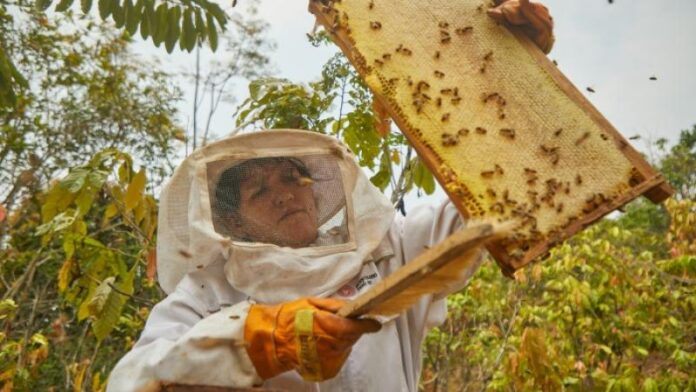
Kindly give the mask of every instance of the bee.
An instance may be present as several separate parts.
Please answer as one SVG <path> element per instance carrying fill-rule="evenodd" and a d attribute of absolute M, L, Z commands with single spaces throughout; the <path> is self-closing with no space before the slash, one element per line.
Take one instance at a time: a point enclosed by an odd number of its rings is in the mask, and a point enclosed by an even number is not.
<path fill-rule="evenodd" d="M 450 115 L 450 113 L 446 113 L 442 115 L 441 120 L 442 122 L 446 122 L 449 121 Z"/>
<path fill-rule="evenodd" d="M 377 65 L 382 66 L 383 66 L 384 62 L 378 59 L 375 59 L 374 61 Z"/>
<path fill-rule="evenodd" d="M 489 61 L 492 57 L 493 53 L 494 52 L 490 51 L 489 52 L 485 54 L 483 58 L 485 61 Z"/>
<path fill-rule="evenodd" d="M 552 155 L 551 159 L 551 163 L 554 165 L 556 165 L 559 161 L 560 158 L 558 154 L 556 153 Z"/>
<path fill-rule="evenodd" d="M 373 21 L 371 22 L 370 23 L 370 27 L 374 30 L 376 30 L 381 29 L 382 25 L 381 22 L 377 21 Z"/>
<path fill-rule="evenodd" d="M 434 73 L 435 76 L 439 78 L 443 78 L 445 75 L 444 73 L 438 70 L 435 70 Z"/>
<path fill-rule="evenodd" d="M 427 82 L 423 81 L 418 82 L 418 83 L 416 88 L 419 92 L 424 89 L 429 89 L 430 87 L 430 86 Z"/>
<path fill-rule="evenodd" d="M 486 72 L 486 67 L 485 65 L 483 66 L 479 69 L 479 72 L 483 74 L 484 73 Z"/>
<path fill-rule="evenodd" d="M 563 128 L 561 128 L 557 129 L 554 133 L 554 136 L 558 137 L 559 136 L 560 136 L 563 131 Z"/>
<path fill-rule="evenodd" d="M 595 90 L 591 87 L 586 87 L 586 90 L 591 93 L 595 93 Z"/>
<path fill-rule="evenodd" d="M 454 105 L 455 105 L 459 104 L 462 98 L 460 97 L 456 97 L 455 95 L 455 97 L 451 99 L 451 103 Z"/>
<path fill-rule="evenodd" d="M 582 136 L 575 141 L 575 145 L 577 146 L 581 144 L 590 136 L 590 132 L 585 132 Z"/>
<path fill-rule="evenodd" d="M 459 141 L 456 135 L 454 135 L 447 133 L 443 133 L 442 136 L 442 142 L 443 146 L 452 146 L 457 145 Z"/>
<path fill-rule="evenodd" d="M 649 80 L 654 81 L 658 80 L 657 79 L 657 77 L 655 76 L 651 76 L 649 79 Z"/>
<path fill-rule="evenodd" d="M 496 174 L 503 175 L 504 173 L 504 169 L 503 171 L 502 167 L 497 164 L 496 163 L 494 167 Z"/>
<path fill-rule="evenodd" d="M 515 133 L 514 129 L 506 128 L 502 128 L 501 130 L 500 128 L 500 133 L 502 136 L 510 139 L 514 139 L 515 137 Z"/>
<path fill-rule="evenodd" d="M 581 176 L 579 174 L 577 175 L 576 176 L 575 181 L 576 185 L 581 185 L 583 181 Z"/>
<path fill-rule="evenodd" d="M 479 174 L 483 177 L 486 178 L 492 178 L 495 173 L 494 171 L 490 170 L 488 171 L 483 171 Z"/>
<path fill-rule="evenodd" d="M 455 87 L 453 90 L 453 94 L 455 97 L 458 96 L 458 91 L 459 93 L 458 87 Z"/>
<path fill-rule="evenodd" d="M 180 249 L 178 253 L 185 258 L 192 258 L 192 254 L 186 250 L 182 249 Z"/>
<path fill-rule="evenodd" d="M 456 29 L 455 32 L 456 33 L 460 35 L 464 35 L 472 31 L 474 27 L 470 26 L 466 26 L 466 27 Z"/>
<path fill-rule="evenodd" d="M 440 41 L 442 44 L 446 44 L 450 42 L 451 40 L 451 35 L 450 37 L 448 33 L 447 35 L 442 35 Z"/>
<path fill-rule="evenodd" d="M 609 137 L 605 134 L 601 133 L 603 134 L 600 134 L 600 136 L 604 141 L 605 139 L 605 141 L 609 139 Z"/>
<path fill-rule="evenodd" d="M 441 28 L 448 28 L 449 26 L 450 25 L 446 22 L 442 21 L 443 22 L 439 22 L 438 26 Z"/>
<path fill-rule="evenodd" d="M 436 51 L 434 55 L 435 60 L 436 59 L 439 59 L 441 55 L 440 56 L 440 51 Z"/>
<path fill-rule="evenodd" d="M 382 58 L 385 60 L 387 60 L 391 59 L 391 55 L 392 54 L 387 53 L 383 54 Z"/>
<path fill-rule="evenodd" d="M 496 193 L 493 189 L 489 188 L 486 191 L 487 195 L 492 198 L 495 198 L 497 194 Z"/>
<path fill-rule="evenodd" d="M 494 203 L 490 208 L 490 211 L 493 212 L 500 214 L 503 214 L 504 212 L 504 207 L 502 203 L 496 202 L 498 203 Z"/>
<path fill-rule="evenodd" d="M 452 89 L 450 88 L 444 88 L 446 89 L 442 89 L 441 88 L 440 93 L 444 95 L 448 95 L 452 93 Z"/>
<path fill-rule="evenodd" d="M 637 140 L 641 138 L 641 136 L 639 135 L 635 135 L 628 138 L 630 140 Z"/>
<path fill-rule="evenodd" d="M 374 1 L 370 1 L 369 6 L 368 4 L 368 9 L 370 9 L 370 10 L 374 8 Z"/>
<path fill-rule="evenodd" d="M 441 97 L 438 97 L 436 100 L 436 105 L 437 107 L 441 107 L 442 103 L 442 101 Z"/>
<path fill-rule="evenodd" d="M 529 168 L 524 168 L 524 171 L 526 175 L 534 175 L 538 172 L 536 170 Z"/>
<path fill-rule="evenodd" d="M 462 136 L 466 136 L 470 133 L 469 129 L 465 128 L 463 128 L 458 131 L 458 135 Z"/>
<path fill-rule="evenodd" d="M 488 132 L 487 131 L 485 128 L 480 127 L 476 127 L 475 131 L 479 134 L 484 135 Z"/>

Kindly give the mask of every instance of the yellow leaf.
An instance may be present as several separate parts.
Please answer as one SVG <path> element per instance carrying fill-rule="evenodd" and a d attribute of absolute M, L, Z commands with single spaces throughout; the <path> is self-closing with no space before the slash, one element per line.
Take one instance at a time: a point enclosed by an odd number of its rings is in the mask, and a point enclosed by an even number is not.
<path fill-rule="evenodd" d="M 90 363 L 90 359 L 84 359 L 74 368 L 73 389 L 74 392 L 82 392 L 82 385 L 84 381 L 85 375 Z"/>
<path fill-rule="evenodd" d="M 73 263 L 72 259 L 65 260 L 60 269 L 58 275 L 58 288 L 59 292 L 63 292 L 67 289 L 71 275 L 71 271 Z"/>
<path fill-rule="evenodd" d="M 141 200 L 145 189 L 146 177 L 144 169 L 141 169 L 133 178 L 126 191 L 123 202 L 124 202 L 125 210 L 129 211 L 135 207 Z"/>
<path fill-rule="evenodd" d="M 112 291 L 112 286 L 115 280 L 115 277 L 108 277 L 101 282 L 99 286 L 95 289 L 94 293 L 90 299 L 87 306 L 90 315 L 94 316 L 98 316 L 105 304 L 109 295 Z"/>

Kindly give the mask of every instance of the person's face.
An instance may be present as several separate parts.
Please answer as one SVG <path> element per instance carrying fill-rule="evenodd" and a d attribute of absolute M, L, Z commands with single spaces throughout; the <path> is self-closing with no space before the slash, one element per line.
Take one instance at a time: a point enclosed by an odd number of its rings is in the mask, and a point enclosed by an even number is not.
<path fill-rule="evenodd" d="M 307 246 L 316 239 L 318 231 L 317 212 L 310 179 L 302 177 L 295 165 L 286 161 L 265 164 L 253 167 L 249 176 L 240 185 L 240 204 L 237 218 L 233 223 L 235 235 L 255 241 L 275 244 L 280 246 L 299 247 Z"/>

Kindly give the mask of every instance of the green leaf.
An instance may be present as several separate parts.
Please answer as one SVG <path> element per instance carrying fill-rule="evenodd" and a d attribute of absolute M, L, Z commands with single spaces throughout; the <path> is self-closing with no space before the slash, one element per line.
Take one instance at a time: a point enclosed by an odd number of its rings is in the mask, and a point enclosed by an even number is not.
<path fill-rule="evenodd" d="M 58 12 L 63 12 L 65 11 L 72 5 L 73 1 L 74 0 L 60 0 L 60 1 L 56 6 L 55 11 Z"/>
<path fill-rule="evenodd" d="M 35 4 L 36 8 L 40 11 L 44 11 L 48 9 L 52 2 L 52 0 L 37 0 Z"/>
<path fill-rule="evenodd" d="M 124 3 L 125 21 L 126 19 L 125 26 L 126 30 L 131 36 L 135 34 L 142 16 L 141 11 L 142 13 L 143 0 L 137 0 L 137 4 L 133 5 L 132 0 L 125 0 Z"/>
<path fill-rule="evenodd" d="M 180 29 L 181 9 L 178 5 L 169 9 L 167 18 L 168 22 L 168 28 L 166 36 L 165 45 L 166 49 L 168 53 L 172 53 L 175 46 L 179 39 Z"/>
<path fill-rule="evenodd" d="M 119 0 L 113 0 L 111 12 L 112 12 L 112 17 L 117 28 L 122 28 L 125 24 L 125 12 L 124 7 L 120 6 Z"/>
<path fill-rule="evenodd" d="M 117 0 L 99 0 L 98 3 L 99 14 L 102 19 L 102 20 L 106 20 L 111 14 L 113 5 Z"/>
<path fill-rule="evenodd" d="M 60 183 L 61 187 L 71 193 L 78 193 L 85 183 L 89 172 L 87 169 L 82 168 L 78 168 L 72 170 Z"/>
<path fill-rule="evenodd" d="M 432 174 L 424 164 L 419 159 L 415 166 L 413 176 L 414 184 L 418 187 L 422 189 L 427 194 L 432 194 L 435 189 L 435 183 L 434 178 Z"/>
<path fill-rule="evenodd" d="M 203 18 L 201 10 L 197 7 L 195 10 L 195 20 L 196 30 L 199 36 L 204 37 L 207 35 L 207 29 L 206 24 Z"/>
<path fill-rule="evenodd" d="M 185 49 L 190 52 L 195 48 L 196 40 L 196 31 L 193 20 L 193 13 L 190 8 L 185 10 L 183 17 L 183 31 L 181 36 L 181 40 Z"/>
<path fill-rule="evenodd" d="M 150 22 L 150 27 L 153 40 L 156 46 L 159 46 L 164 40 L 166 38 L 168 25 L 167 21 L 168 9 L 166 3 L 161 3 L 156 9 L 154 17 Z"/>
<path fill-rule="evenodd" d="M 147 39 L 150 35 L 150 25 L 149 20 L 150 20 L 145 14 L 140 23 L 140 34 L 142 39 Z"/>
<path fill-rule="evenodd" d="M 88 14 L 91 9 L 93 3 L 92 0 L 80 0 L 81 2 L 81 9 L 84 14 Z"/>
<path fill-rule="evenodd" d="M 215 25 L 213 18 L 210 14 L 207 14 L 207 24 L 208 40 L 212 51 L 216 51 L 216 50 L 218 46 L 218 37 Z"/>
<path fill-rule="evenodd" d="M 14 300 L 10 299 L 0 300 L 0 320 L 13 317 L 13 316 L 15 312 L 18 307 L 14 301 Z"/>
<path fill-rule="evenodd" d="M 222 10 L 218 4 L 209 2 L 207 7 L 208 15 L 212 15 L 216 20 L 218 25 L 224 30 L 227 20 L 227 16 L 223 10 Z"/>
<path fill-rule="evenodd" d="M 103 305 L 102 310 L 92 324 L 93 331 L 97 340 L 102 340 L 107 337 L 117 324 L 121 315 L 123 307 L 129 297 L 125 296 L 133 294 L 133 283 L 134 269 L 123 275 L 121 283 L 114 285 L 125 295 L 113 290 L 110 291 L 108 297 Z"/>
<path fill-rule="evenodd" d="M 382 170 L 370 178 L 370 181 L 377 187 L 381 190 L 383 191 L 389 185 L 391 178 L 391 174 L 387 171 Z"/>

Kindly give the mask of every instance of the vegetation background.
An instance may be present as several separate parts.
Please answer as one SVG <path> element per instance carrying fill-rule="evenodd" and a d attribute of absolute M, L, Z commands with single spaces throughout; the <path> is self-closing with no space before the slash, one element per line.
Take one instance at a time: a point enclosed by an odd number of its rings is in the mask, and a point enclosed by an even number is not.
<path fill-rule="evenodd" d="M 57 1 L 0 1 L 0 332 L 0 391 L 103 391 L 112 366 L 134 344 L 152 306 L 164 296 L 155 281 L 155 242 L 158 189 L 182 154 L 212 137 L 210 121 L 221 102 L 229 98 L 228 86 L 234 79 L 250 79 L 248 95 L 235 114 L 237 132 L 263 127 L 304 128 L 341 137 L 354 151 L 376 185 L 387 192 L 397 208 L 405 210 L 404 196 L 411 192 L 432 193 L 437 185 L 401 136 L 374 109 L 371 95 L 340 54 L 327 61 L 317 81 L 306 84 L 270 77 L 268 53 L 273 48 L 264 33 L 268 27 L 257 17 L 228 16 L 212 2 L 192 0 L 163 7 L 149 0 Z M 621 216 L 605 220 L 554 250 L 546 262 L 528 267 L 511 280 L 502 277 L 494 262 L 487 262 L 464 292 L 449 297 L 450 318 L 426 338 L 423 391 L 475 390 L 682 391 L 696 388 L 696 126 L 682 131 L 676 144 L 657 139 L 650 147 L 652 161 L 678 190 L 674 198 L 659 207 L 638 199 Z M 202 45 L 220 46 L 234 60 L 214 64 L 187 75 L 195 86 L 192 124 L 179 125 L 177 106 L 183 95 L 166 66 L 146 63 L 130 51 L 135 34 L 170 50 L 196 51 Z M 327 45 L 325 36 L 310 38 L 316 46 Z M 83 15 L 91 9 L 109 24 Z"/>

